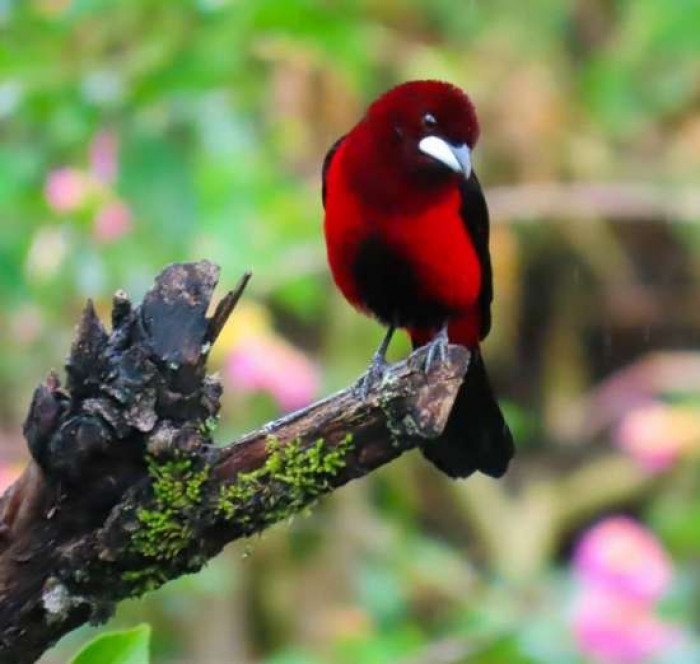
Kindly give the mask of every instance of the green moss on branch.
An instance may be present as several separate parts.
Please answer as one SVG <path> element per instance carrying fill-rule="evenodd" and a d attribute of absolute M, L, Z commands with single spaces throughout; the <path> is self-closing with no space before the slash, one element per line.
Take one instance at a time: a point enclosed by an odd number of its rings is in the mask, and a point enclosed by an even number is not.
<path fill-rule="evenodd" d="M 152 482 L 153 501 L 151 506 L 140 508 L 136 514 L 140 526 L 134 533 L 132 539 L 132 549 L 142 556 L 160 562 L 171 561 L 190 545 L 194 536 L 193 520 L 197 518 L 204 501 L 204 487 L 210 473 L 209 467 L 205 465 L 197 469 L 192 459 L 177 453 L 173 459 L 165 461 L 149 456 L 147 460 L 148 471 Z"/>
<path fill-rule="evenodd" d="M 169 576 L 167 568 L 189 550 L 185 557 L 199 561 L 197 539 L 205 527 L 221 521 L 238 528 L 244 533 L 251 533 L 289 517 L 312 504 L 318 497 L 330 490 L 333 478 L 346 467 L 346 456 L 352 446 L 352 435 L 347 435 L 339 444 L 331 446 L 321 438 L 306 446 L 299 438 L 283 444 L 271 436 L 266 443 L 266 462 L 256 471 L 239 473 L 233 482 L 206 491 L 212 468 L 180 451 L 174 452 L 172 458 L 165 460 L 159 456 L 149 456 L 147 460 L 148 473 L 151 480 L 151 501 L 136 511 L 137 527 L 131 536 L 130 549 L 142 559 L 149 561 L 141 570 L 123 572 L 122 579 L 132 585 L 138 594 L 162 585 Z"/>
<path fill-rule="evenodd" d="M 284 445 L 273 437 L 268 438 L 266 445 L 267 459 L 264 465 L 255 471 L 239 474 L 233 482 L 221 487 L 216 507 L 217 513 L 227 521 L 236 521 L 243 529 L 251 532 L 288 517 L 308 506 L 330 489 L 331 481 L 346 465 L 345 457 L 352 445 L 352 435 L 348 434 L 340 444 L 331 447 L 322 438 L 305 447 L 300 439 L 295 439 Z"/>

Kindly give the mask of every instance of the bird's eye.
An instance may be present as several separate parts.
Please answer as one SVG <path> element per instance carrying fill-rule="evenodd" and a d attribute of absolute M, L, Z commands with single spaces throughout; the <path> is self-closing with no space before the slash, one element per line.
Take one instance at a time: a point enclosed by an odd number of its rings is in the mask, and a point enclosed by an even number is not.
<path fill-rule="evenodd" d="M 430 113 L 426 113 L 422 119 L 422 124 L 424 129 L 429 130 L 434 130 L 437 126 L 437 121 L 435 117 Z"/>

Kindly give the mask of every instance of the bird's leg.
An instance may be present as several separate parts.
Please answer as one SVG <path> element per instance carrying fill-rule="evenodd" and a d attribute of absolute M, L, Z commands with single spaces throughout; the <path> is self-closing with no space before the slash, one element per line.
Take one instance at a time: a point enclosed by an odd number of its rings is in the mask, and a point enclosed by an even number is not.
<path fill-rule="evenodd" d="M 365 374 L 361 377 L 357 385 L 357 388 L 363 400 L 366 399 L 370 391 L 382 380 L 387 367 L 386 354 L 391 340 L 396 328 L 392 323 L 388 328 L 386 333 L 379 347 L 373 356 L 369 367 Z"/>
<path fill-rule="evenodd" d="M 446 321 L 437 333 L 427 345 L 427 350 L 424 367 L 424 370 L 427 374 L 437 362 L 442 363 L 446 361 L 449 342 L 448 333 L 448 324 Z"/>

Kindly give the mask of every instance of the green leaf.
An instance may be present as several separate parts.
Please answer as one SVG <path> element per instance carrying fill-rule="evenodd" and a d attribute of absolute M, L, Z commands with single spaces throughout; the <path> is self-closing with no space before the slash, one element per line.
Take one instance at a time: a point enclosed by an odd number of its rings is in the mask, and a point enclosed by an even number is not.
<path fill-rule="evenodd" d="M 149 652 L 151 629 L 150 625 L 144 624 L 130 630 L 101 634 L 85 646 L 72 661 L 71 664 L 146 664 L 150 661 Z"/>

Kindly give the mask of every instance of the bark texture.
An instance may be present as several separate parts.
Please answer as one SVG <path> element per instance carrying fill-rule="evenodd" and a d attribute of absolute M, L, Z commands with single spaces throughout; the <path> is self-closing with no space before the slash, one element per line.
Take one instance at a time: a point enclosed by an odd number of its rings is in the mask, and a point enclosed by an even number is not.
<path fill-rule="evenodd" d="M 33 662 L 63 635 L 84 623 L 105 621 L 119 600 L 155 589 L 170 579 L 196 571 L 230 541 L 250 535 L 310 505 L 322 495 L 385 464 L 412 447 L 427 445 L 441 434 L 469 362 L 469 351 L 451 345 L 447 361 L 425 373 L 423 350 L 390 369 L 383 382 L 364 399 L 352 387 L 296 413 L 273 422 L 225 447 L 211 443 L 222 393 L 218 378 L 205 373 L 208 353 L 242 293 L 250 275 L 222 299 L 212 316 L 206 316 L 220 271 L 213 264 L 205 261 L 166 267 L 138 308 L 121 292 L 114 296 L 111 333 L 106 330 L 89 302 L 83 314 L 66 367 L 65 388 L 53 373 L 36 389 L 23 430 L 33 459 L 21 478 L 0 499 L 0 663 L 19 664 Z"/>

